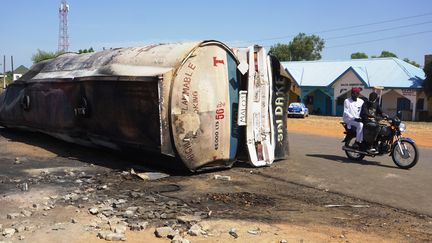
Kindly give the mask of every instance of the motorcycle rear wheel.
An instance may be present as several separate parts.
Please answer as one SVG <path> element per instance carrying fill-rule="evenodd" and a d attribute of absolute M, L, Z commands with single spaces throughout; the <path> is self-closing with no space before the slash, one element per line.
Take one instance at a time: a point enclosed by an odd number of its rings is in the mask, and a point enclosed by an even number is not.
<path fill-rule="evenodd" d="M 405 169 L 409 169 L 416 165 L 417 161 L 418 163 L 419 154 L 417 146 L 413 142 L 406 140 L 402 140 L 400 141 L 403 152 L 403 154 L 402 154 L 398 145 L 396 144 L 393 148 L 392 152 L 391 153 L 393 161 L 399 168 Z"/>
<path fill-rule="evenodd" d="M 365 156 L 366 155 L 354 152 L 348 151 L 345 150 L 346 155 L 350 160 L 357 161 L 362 161 Z M 355 141 L 355 137 L 353 137 L 345 141 L 345 146 L 348 147 L 352 147 L 354 145 Z"/>

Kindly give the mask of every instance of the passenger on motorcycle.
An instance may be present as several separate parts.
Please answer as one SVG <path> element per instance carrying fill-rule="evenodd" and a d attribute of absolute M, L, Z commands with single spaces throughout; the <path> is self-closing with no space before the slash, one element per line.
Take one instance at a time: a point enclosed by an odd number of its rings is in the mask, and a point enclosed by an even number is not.
<path fill-rule="evenodd" d="M 353 125 L 356 129 L 356 143 L 352 146 L 357 149 L 358 149 L 362 143 L 363 139 L 363 125 L 361 117 L 360 119 L 360 114 L 364 101 L 361 99 L 359 99 L 360 91 L 363 90 L 359 87 L 353 87 L 351 90 L 351 97 L 344 100 L 344 106 L 343 121 L 348 125 L 346 126 L 350 129 Z"/>
<path fill-rule="evenodd" d="M 376 139 L 378 135 L 380 128 L 378 122 L 383 118 L 388 116 L 384 113 L 383 113 L 380 106 L 378 102 L 378 95 L 375 91 L 369 94 L 369 99 L 365 101 L 360 112 L 360 116 L 364 125 L 364 139 L 366 143 L 367 141 L 368 149 L 367 147 L 368 152 L 372 153 L 376 152 L 376 148 L 374 147 Z"/>

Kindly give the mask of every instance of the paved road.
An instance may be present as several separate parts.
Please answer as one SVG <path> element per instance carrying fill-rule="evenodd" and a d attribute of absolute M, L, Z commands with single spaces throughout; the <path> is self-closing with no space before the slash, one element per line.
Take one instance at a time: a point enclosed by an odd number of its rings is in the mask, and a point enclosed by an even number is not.
<path fill-rule="evenodd" d="M 366 200 L 428 215 L 432 215 L 432 149 L 420 147 L 420 158 L 418 164 L 413 168 L 409 170 L 398 169 L 389 156 L 372 157 L 366 157 L 364 162 L 352 162 L 346 159 L 345 153 L 341 149 L 341 139 L 295 133 L 290 133 L 290 150 L 291 154 L 284 177 L 295 182 L 342 193 Z"/>

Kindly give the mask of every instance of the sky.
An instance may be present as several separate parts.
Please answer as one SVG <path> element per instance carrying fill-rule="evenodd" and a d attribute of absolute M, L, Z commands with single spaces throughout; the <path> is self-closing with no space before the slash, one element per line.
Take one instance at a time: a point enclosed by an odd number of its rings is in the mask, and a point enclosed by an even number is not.
<path fill-rule="evenodd" d="M 301 1 L 289 0 L 221 0 L 216 1 L 194 0 L 159 0 L 155 1 L 141 0 L 67 0 L 70 10 L 68 15 L 69 51 L 74 52 L 92 47 L 98 52 L 104 48 L 140 46 L 148 44 L 178 42 L 208 39 L 220 40 L 233 47 L 246 46 L 253 44 L 263 45 L 268 49 L 276 43 L 288 43 L 297 33 L 316 34 L 325 40 L 325 47 L 322 52 L 322 60 L 348 60 L 353 52 L 363 52 L 370 56 L 378 55 L 384 50 L 394 52 L 400 59 L 407 58 L 423 65 L 425 54 L 432 54 L 432 0 L 365 0 L 359 1 L 337 0 L 305 0 Z M 6 55 L 6 70 L 10 70 L 10 55 L 14 56 L 14 68 L 23 65 L 28 67 L 32 66 L 31 57 L 39 49 L 46 51 L 57 51 L 58 45 L 59 21 L 58 10 L 61 0 L 0 0 L 0 56 Z M 0 73 L 4 69 L 0 65 Z M 4 58 L 0 58 L 1 65 Z"/>

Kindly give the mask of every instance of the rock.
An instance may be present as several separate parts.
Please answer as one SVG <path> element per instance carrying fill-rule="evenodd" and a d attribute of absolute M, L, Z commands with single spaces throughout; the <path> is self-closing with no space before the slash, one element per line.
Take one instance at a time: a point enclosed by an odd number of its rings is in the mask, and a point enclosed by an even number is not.
<path fill-rule="evenodd" d="M 248 230 L 247 232 L 252 235 L 258 235 L 259 233 L 259 231 L 257 230 Z"/>
<path fill-rule="evenodd" d="M 36 226 L 32 225 L 26 225 L 24 229 L 26 231 L 34 231 L 36 228 Z"/>
<path fill-rule="evenodd" d="M 122 234 L 124 234 L 127 228 L 125 225 L 114 225 L 116 226 L 112 226 L 110 227 L 112 232 Z"/>
<path fill-rule="evenodd" d="M 76 183 L 80 184 L 83 183 L 83 181 L 79 179 L 75 180 L 75 184 Z"/>
<path fill-rule="evenodd" d="M 73 217 L 71 220 L 71 223 L 75 224 L 79 222 L 75 219 Z"/>
<path fill-rule="evenodd" d="M 160 238 L 164 238 L 169 236 L 167 235 L 172 235 L 175 231 L 170 227 L 164 226 L 166 227 L 160 227 L 155 229 L 155 233 L 156 237 Z"/>
<path fill-rule="evenodd" d="M 145 221 L 143 222 L 131 223 L 128 225 L 131 231 L 136 231 L 145 230 L 147 227 L 149 223 Z"/>
<path fill-rule="evenodd" d="M 14 164 L 21 164 L 20 158 L 18 157 L 16 157 L 15 160 Z"/>
<path fill-rule="evenodd" d="M 2 230 L 3 226 L 4 225 L 0 224 L 0 232 Z"/>
<path fill-rule="evenodd" d="M 41 207 L 40 206 L 39 204 L 35 204 L 35 203 L 31 206 L 35 209 L 37 210 Z"/>
<path fill-rule="evenodd" d="M 98 208 L 94 207 L 92 208 L 90 208 L 89 211 L 92 215 L 94 215 L 98 214 L 99 211 Z"/>
<path fill-rule="evenodd" d="M 184 215 L 182 216 L 177 216 L 176 219 L 181 223 L 185 223 L 194 224 L 201 221 L 201 217 L 193 215 Z"/>
<path fill-rule="evenodd" d="M 23 232 L 25 230 L 25 226 L 21 225 L 15 227 L 15 231 L 18 233 Z"/>
<path fill-rule="evenodd" d="M 234 228 L 232 228 L 231 230 L 230 228 L 229 234 L 235 238 L 238 238 L 238 235 L 236 231 L 238 231 Z"/>
<path fill-rule="evenodd" d="M 32 216 L 32 212 L 26 210 L 22 210 L 21 213 L 23 215 L 26 217 L 28 217 Z"/>
<path fill-rule="evenodd" d="M 129 207 L 125 210 L 136 212 L 138 209 L 138 207 L 134 206 L 133 207 Z"/>
<path fill-rule="evenodd" d="M 97 236 L 101 239 L 104 239 L 108 241 L 125 241 L 126 239 L 125 235 L 120 233 L 115 233 L 108 231 L 100 231 Z"/>
<path fill-rule="evenodd" d="M 108 186 L 106 185 L 99 185 L 98 187 L 97 185 L 97 190 L 104 190 L 108 188 Z"/>
<path fill-rule="evenodd" d="M 10 213 L 8 214 L 7 215 L 7 219 L 14 219 L 20 216 L 20 214 L 16 213 Z"/>
<path fill-rule="evenodd" d="M 201 226 L 197 224 L 193 224 L 195 225 L 192 225 L 189 229 L 187 233 L 192 236 L 199 236 L 205 234 L 206 234 L 206 232 L 202 230 Z"/>
<path fill-rule="evenodd" d="M 227 181 L 231 181 L 231 177 L 229 176 L 218 175 L 214 175 L 214 179 L 219 180 Z"/>
<path fill-rule="evenodd" d="M 176 235 L 176 237 L 175 235 L 171 241 L 171 243 L 190 243 L 190 241 L 181 237 L 180 235 Z"/>
<path fill-rule="evenodd" d="M 45 212 L 41 215 L 45 216 L 48 216 L 48 213 Z"/>
<path fill-rule="evenodd" d="M 2 233 L 2 235 L 6 237 L 7 238 L 12 237 L 15 233 L 16 232 L 14 228 L 5 228 Z"/>
<path fill-rule="evenodd" d="M 123 213 L 123 217 L 126 218 L 132 218 L 134 215 L 134 211 L 128 210 L 127 210 Z"/>
<path fill-rule="evenodd" d="M 280 240 L 280 243 L 286 243 L 288 242 L 284 239 Z"/>
<path fill-rule="evenodd" d="M 29 190 L 28 183 L 23 183 L 19 185 L 19 188 L 23 191 L 28 191 Z"/>
<path fill-rule="evenodd" d="M 177 202 L 175 201 L 168 201 L 166 204 L 169 206 L 174 207 L 172 206 L 177 206 Z"/>
<path fill-rule="evenodd" d="M 156 202 L 156 198 L 152 196 L 146 196 L 145 199 L 147 202 Z"/>
<path fill-rule="evenodd" d="M 17 238 L 20 240 L 24 240 L 26 238 L 22 235 L 21 235 Z"/>

